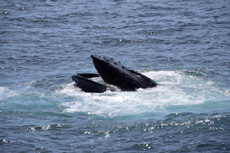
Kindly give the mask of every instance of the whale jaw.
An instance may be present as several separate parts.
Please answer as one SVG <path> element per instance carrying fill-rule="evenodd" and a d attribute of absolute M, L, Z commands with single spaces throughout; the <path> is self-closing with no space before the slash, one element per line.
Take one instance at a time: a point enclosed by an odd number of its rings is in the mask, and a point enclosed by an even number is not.
<path fill-rule="evenodd" d="M 129 69 L 124 66 L 119 62 L 114 61 L 112 58 L 110 58 L 103 56 L 91 55 L 95 67 L 102 78 L 106 83 L 115 85 L 116 86 L 122 90 L 127 91 L 134 91 L 139 88 L 143 88 L 154 87 L 158 84 L 157 83 L 149 78 L 133 70 Z"/>

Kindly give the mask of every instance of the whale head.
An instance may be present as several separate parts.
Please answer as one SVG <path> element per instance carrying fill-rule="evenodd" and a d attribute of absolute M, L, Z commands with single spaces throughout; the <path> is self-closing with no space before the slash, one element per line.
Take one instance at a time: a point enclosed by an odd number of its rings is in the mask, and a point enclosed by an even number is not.
<path fill-rule="evenodd" d="M 122 90 L 129 91 L 133 91 L 137 89 L 138 88 L 143 88 L 154 87 L 157 85 L 156 82 L 155 82 L 149 78 L 139 73 L 129 69 L 124 66 L 119 62 L 117 62 L 111 58 L 103 56 L 94 55 L 90 55 L 93 60 L 94 65 L 96 69 L 102 78 L 106 83 L 112 84 L 116 86 Z"/>

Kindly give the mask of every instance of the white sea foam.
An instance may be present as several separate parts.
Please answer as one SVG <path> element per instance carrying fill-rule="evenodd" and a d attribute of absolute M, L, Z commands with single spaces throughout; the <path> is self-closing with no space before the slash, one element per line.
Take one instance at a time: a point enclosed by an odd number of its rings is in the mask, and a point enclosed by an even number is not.
<path fill-rule="evenodd" d="M 16 95 L 16 93 L 14 91 L 10 90 L 6 87 L 1 87 L 0 85 L 0 100 L 2 100 L 7 97 L 11 97 Z"/>
<path fill-rule="evenodd" d="M 67 108 L 63 111 L 70 112 L 84 112 L 90 114 L 117 116 L 137 114 L 159 111 L 165 110 L 167 106 L 191 105 L 195 105 L 203 103 L 209 100 L 214 100 L 218 98 L 218 94 L 222 94 L 219 90 L 213 87 L 213 82 L 205 80 L 206 79 L 190 75 L 186 75 L 182 72 L 166 71 L 151 71 L 144 74 L 159 83 L 160 85 L 155 88 L 143 89 L 139 89 L 135 92 L 121 92 L 123 91 L 114 92 L 108 91 L 104 93 L 86 93 L 75 87 L 73 82 L 63 86 L 63 89 L 57 91 L 58 93 L 67 95 L 72 97 L 72 101 L 64 102 L 61 104 Z"/>
<path fill-rule="evenodd" d="M 0 87 L 0 94 L 1 96 L 3 92 L 4 93 L 6 89 L 5 87 Z"/>
<path fill-rule="evenodd" d="M 43 97 L 45 93 L 42 93 L 44 92 L 34 90 L 32 84 L 35 82 L 33 81 L 30 81 L 26 82 L 20 83 L 13 85 L 15 86 L 7 86 L 9 87 L 0 86 L 0 100 L 4 101 L 8 99 L 8 98 L 17 97 L 23 98 L 25 95 L 29 96 L 27 95 L 40 95 L 38 96 Z M 24 96 L 22 96 L 23 94 Z"/>
<path fill-rule="evenodd" d="M 0 87 L 0 100 L 4 99 L 3 98 L 4 93 L 5 93 L 6 88 L 4 87 Z"/>

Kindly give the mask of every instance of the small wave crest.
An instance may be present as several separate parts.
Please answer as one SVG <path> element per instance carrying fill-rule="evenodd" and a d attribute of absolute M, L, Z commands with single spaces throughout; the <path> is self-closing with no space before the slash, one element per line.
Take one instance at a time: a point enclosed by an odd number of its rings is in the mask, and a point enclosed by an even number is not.
<path fill-rule="evenodd" d="M 6 98 L 15 96 L 16 94 L 17 96 L 17 93 L 13 91 L 6 87 L 0 86 L 0 101 L 1 101 Z"/>
<path fill-rule="evenodd" d="M 108 91 L 104 93 L 86 93 L 75 87 L 73 82 L 68 84 L 64 85 L 62 89 L 56 91 L 57 93 L 64 94 L 68 96 L 72 97 L 70 101 L 64 102 L 61 104 L 65 107 L 64 111 L 69 112 L 83 112 L 89 114 L 93 114 L 112 117 L 117 116 L 129 115 L 147 113 L 157 112 L 166 110 L 169 106 L 194 105 L 203 103 L 207 101 L 213 100 L 217 100 L 222 98 L 226 95 L 214 86 L 214 82 L 205 79 L 196 75 L 188 75 L 187 73 L 171 71 L 152 71 L 144 73 L 144 74 L 152 79 L 157 81 L 160 85 L 155 88 L 139 89 L 134 92 L 121 92 L 123 91 L 114 92 Z"/>

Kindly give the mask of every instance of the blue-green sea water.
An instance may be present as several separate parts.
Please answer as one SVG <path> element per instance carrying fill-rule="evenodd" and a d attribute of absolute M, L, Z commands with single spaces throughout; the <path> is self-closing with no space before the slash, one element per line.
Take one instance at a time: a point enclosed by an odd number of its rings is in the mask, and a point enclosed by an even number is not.
<path fill-rule="evenodd" d="M 230 151 L 230 0 L 225 0 L 174 0 L 144 0 L 140 1 L 132 0 L 30 0 L 3 0 L 0 4 L 0 152 L 116 152 L 202 152 L 213 153 Z M 93 73 L 97 72 L 90 57 L 91 54 L 104 55 L 111 57 L 128 67 L 146 75 L 160 84 L 157 88 L 139 89 L 135 92 L 109 91 L 102 93 L 86 93 L 75 87 L 71 79 L 73 74 L 86 72 Z"/>

